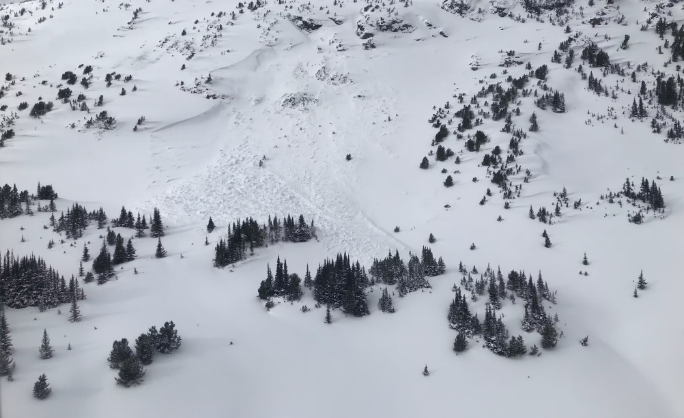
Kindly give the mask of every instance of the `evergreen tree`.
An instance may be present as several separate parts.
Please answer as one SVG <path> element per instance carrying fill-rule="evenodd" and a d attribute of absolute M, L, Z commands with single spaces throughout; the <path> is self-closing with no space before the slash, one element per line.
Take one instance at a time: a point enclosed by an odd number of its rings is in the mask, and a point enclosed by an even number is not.
<path fill-rule="evenodd" d="M 50 340 L 48 335 L 46 329 L 44 329 L 44 333 L 42 339 L 41 345 L 39 349 L 40 358 L 43 359 L 48 359 L 52 357 L 54 351 L 51 345 L 50 344 Z"/>
<path fill-rule="evenodd" d="M 419 167 L 422 169 L 427 169 L 429 166 L 429 162 L 427 158 L 428 157 L 424 157 L 421 162 Z"/>
<path fill-rule="evenodd" d="M 530 219 L 536 219 L 533 208 L 534 207 L 530 206 L 529 215 L 528 215 Z"/>
<path fill-rule="evenodd" d="M 81 260 L 84 262 L 88 262 L 90 260 L 90 256 L 89 251 L 87 247 L 84 242 L 84 245 L 83 252 Z"/>
<path fill-rule="evenodd" d="M 288 287 L 286 292 L 288 301 L 296 301 L 300 300 L 303 294 L 301 287 L 301 280 L 299 276 L 295 273 L 294 273 L 289 276 L 289 280 Z"/>
<path fill-rule="evenodd" d="M 42 374 L 38 379 L 38 381 L 34 384 L 33 391 L 33 396 L 39 399 L 44 399 L 48 397 L 51 392 L 51 388 L 49 388 L 49 384 L 47 382 L 47 378 L 45 374 Z"/>
<path fill-rule="evenodd" d="M 381 298 L 380 298 L 378 303 L 378 307 L 382 312 L 389 313 L 394 313 L 395 311 L 392 300 L 391 296 L 390 296 L 387 288 L 385 288 L 382 292 Z"/>
<path fill-rule="evenodd" d="M 137 356 L 133 355 L 122 363 L 117 377 L 115 378 L 116 384 L 128 387 L 142 383 L 142 378 L 146 371 L 144 370 L 140 360 Z"/>
<path fill-rule="evenodd" d="M 332 322 L 332 318 L 330 310 L 330 307 L 329 304 L 326 308 L 325 323 L 327 324 L 331 324 Z"/>
<path fill-rule="evenodd" d="M 133 248 L 132 240 L 133 239 L 129 238 L 126 248 L 125 253 L 126 251 L 126 261 L 133 261 L 136 257 L 136 251 L 134 247 Z"/>
<path fill-rule="evenodd" d="M 102 285 L 106 283 L 108 281 L 108 277 L 105 271 L 100 273 L 98 273 L 97 279 L 97 283 L 98 285 Z"/>
<path fill-rule="evenodd" d="M 12 354 L 14 350 L 8 324 L 5 313 L 3 308 L 0 312 L 0 351 L 4 351 L 8 354 Z"/>
<path fill-rule="evenodd" d="M 104 239 L 98 256 L 94 260 L 92 265 L 94 272 L 100 274 L 102 273 L 106 274 L 111 268 L 112 263 L 110 254 L 107 248 L 107 245 Z"/>
<path fill-rule="evenodd" d="M 549 240 L 548 234 L 545 238 L 545 243 L 544 245 L 546 248 L 550 248 L 552 244 L 551 243 L 550 238 Z"/>
<path fill-rule="evenodd" d="M 153 238 L 159 238 L 164 236 L 163 225 L 161 218 L 160 211 L 156 208 L 154 208 L 153 215 L 150 228 L 150 233 Z"/>
<path fill-rule="evenodd" d="M 136 339 L 135 344 L 136 355 L 140 361 L 144 365 L 148 365 L 152 363 L 154 355 L 156 348 L 156 343 L 154 338 L 148 333 L 143 333 Z"/>
<path fill-rule="evenodd" d="M 542 348 L 547 349 L 554 348 L 557 343 L 557 332 L 552 322 L 550 321 L 546 321 L 541 332 L 542 336 Z"/>
<path fill-rule="evenodd" d="M 123 363 L 125 361 L 134 355 L 133 352 L 129 346 L 127 338 L 123 338 L 119 341 L 114 341 L 110 354 L 107 360 L 111 369 L 119 369 Z"/>
<path fill-rule="evenodd" d="M 160 328 L 159 333 L 156 339 L 156 349 L 161 353 L 170 354 L 172 350 L 178 349 L 181 345 L 182 339 L 177 333 L 174 322 L 172 321 L 166 323 Z"/>
<path fill-rule="evenodd" d="M 0 376 L 7 376 L 8 382 L 13 380 L 12 376 L 16 365 L 8 352 L 0 348 Z"/>
<path fill-rule="evenodd" d="M 138 213 L 136 221 L 134 225 L 136 232 L 135 237 L 137 238 L 141 238 L 145 236 L 144 230 L 146 229 L 145 226 L 141 220 L 140 214 Z"/>
<path fill-rule="evenodd" d="M 524 355 L 528 351 L 524 344 L 522 336 L 515 337 L 511 336 L 509 343 L 508 352 L 509 357 L 516 357 Z"/>
<path fill-rule="evenodd" d="M 210 233 L 214 230 L 215 226 L 213 221 L 211 217 L 210 217 L 209 221 L 207 225 L 207 232 Z"/>
<path fill-rule="evenodd" d="M 163 258 L 165 257 L 167 253 L 165 249 L 163 247 L 160 238 L 158 240 L 158 244 L 156 249 L 155 256 L 157 258 Z"/>
<path fill-rule="evenodd" d="M 449 175 L 444 182 L 444 186 L 447 187 L 452 187 L 454 184 L 453 179 L 451 175 Z"/>
<path fill-rule="evenodd" d="M 312 285 L 314 284 L 310 273 L 308 264 L 307 263 L 306 270 L 304 281 L 304 286 L 310 289 L 314 286 Z"/>
<path fill-rule="evenodd" d="M 589 264 L 588 259 L 585 251 L 583 259 L 583 265 L 587 265 Z"/>
<path fill-rule="evenodd" d="M 79 265 L 78 275 L 79 277 L 83 277 L 85 274 L 82 261 L 81 261 Z"/>
<path fill-rule="evenodd" d="M 422 373 L 425 376 L 429 376 L 429 371 L 427 365 L 426 365 Z"/>
<path fill-rule="evenodd" d="M 89 283 L 93 281 L 94 281 L 94 274 L 93 276 L 92 272 L 88 272 L 85 274 L 84 281 L 85 283 Z"/>
<path fill-rule="evenodd" d="M 117 265 L 126 262 L 127 258 L 126 249 L 124 246 L 124 241 L 120 234 L 117 234 L 116 239 L 116 244 L 114 252 L 112 259 L 112 264 Z"/>
<path fill-rule="evenodd" d="M 468 342 L 464 333 L 460 332 L 457 335 L 455 340 L 453 349 L 458 353 L 465 351 L 467 348 Z"/>
<path fill-rule="evenodd" d="M 69 321 L 73 323 L 74 322 L 79 322 L 81 318 L 81 316 L 79 308 L 77 304 L 77 297 L 76 293 L 72 293 L 72 298 L 70 310 L 70 314 Z"/>
<path fill-rule="evenodd" d="M 634 298 L 638 298 L 638 293 L 636 287 L 634 290 L 633 296 Z"/>
<path fill-rule="evenodd" d="M 643 271 L 641 271 L 640 275 L 638 278 L 638 284 L 637 286 L 639 290 L 644 290 L 646 287 L 647 283 L 643 276 Z"/>
<path fill-rule="evenodd" d="M 535 343 L 531 349 L 529 355 L 537 355 L 539 350 Z"/>

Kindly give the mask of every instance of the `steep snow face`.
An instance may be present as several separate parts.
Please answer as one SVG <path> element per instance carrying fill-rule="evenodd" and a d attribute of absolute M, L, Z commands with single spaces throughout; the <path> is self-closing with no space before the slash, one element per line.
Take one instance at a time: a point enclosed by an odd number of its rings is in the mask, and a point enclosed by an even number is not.
<path fill-rule="evenodd" d="M 0 127 L 17 132 L 0 150 L 0 181 L 33 191 L 38 182 L 55 186 L 59 214 L 76 202 L 115 217 L 122 206 L 148 216 L 158 207 L 168 228 L 163 241 L 169 257 L 155 260 L 156 239 L 134 239 L 139 258 L 116 271 L 116 279 L 101 286 L 83 284 L 88 299 L 80 303 L 83 321 L 69 324 L 67 304 L 41 313 L 37 308 L 7 309 L 17 364 L 13 382 L 0 381 L 1 409 L 6 416 L 65 417 L 163 416 L 244 417 L 452 416 L 455 410 L 470 417 L 520 416 L 539 415 L 559 417 L 676 417 L 684 415 L 681 336 L 675 332 L 683 283 L 677 277 L 684 185 L 681 155 L 684 149 L 651 132 L 650 118 L 664 112 L 646 99 L 649 119 L 629 118 L 629 109 L 643 80 L 653 89 L 656 71 L 675 76 L 676 63 L 663 66 L 670 53 L 653 29 L 638 30 L 652 12 L 678 20 L 684 14 L 677 5 L 663 9 L 634 0 L 616 6 L 575 4 L 568 14 L 545 13 L 535 20 L 517 2 L 421 2 L 396 4 L 312 1 L 238 8 L 237 2 L 134 2 L 122 4 L 103 2 L 25 3 L 2 6 L 14 28 L 2 28 L 3 97 L 0 118 L 20 117 Z M 482 338 L 470 339 L 469 350 L 457 356 L 452 349 L 456 333 L 448 328 L 447 315 L 453 284 L 460 284 L 459 261 L 482 272 L 488 266 L 542 275 L 558 294 L 558 305 L 543 302 L 565 337 L 539 357 L 504 359 L 483 348 Z M 325 307 L 317 309 L 309 289 L 300 303 L 279 302 L 267 312 L 255 291 L 278 256 L 300 275 L 341 251 L 365 265 L 397 249 L 405 259 L 426 245 L 446 261 L 448 274 L 430 279 L 432 288 L 395 299 L 396 314 L 382 314 L 376 306 L 384 285 L 367 289 L 371 316 L 356 319 L 333 309 L 333 324 L 323 324 Z M 530 97 L 518 96 L 510 105 L 513 128 L 527 133 L 512 164 L 521 168 L 508 178 L 521 194 L 506 202 L 482 159 L 499 147 L 505 159 L 512 135 L 490 117 L 492 96 L 477 97 L 482 88 L 530 73 L 526 66 L 549 65 L 546 86 L 565 93 L 566 113 L 557 113 L 534 106 L 545 82 L 529 79 Z M 270 244 L 234 267 L 212 268 L 213 247 L 236 219 L 301 214 L 315 221 L 319 239 L 304 244 Z M 47 228 L 49 213 L 0 220 L 0 249 L 20 255 L 38 254 L 67 277 L 76 272 L 84 243 L 96 255 L 104 232 L 91 225 L 75 244 Z M 156 356 L 139 388 L 117 387 L 106 361 L 114 339 L 134 340 L 140 333 L 173 319 L 184 341 L 177 353 Z M 620 191 L 627 177 L 638 187 L 642 177 L 657 181 L 667 203 L 663 213 L 648 212 L 642 225 L 627 222 L 635 206 L 601 197 Z M 589 67 L 579 56 L 590 40 L 609 53 L 611 61 L 630 68 L 624 76 L 612 73 L 600 79 L 616 96 L 592 94 L 576 65 L 598 77 L 603 70 Z M 522 331 L 523 300 L 506 302 L 499 313 L 510 333 L 540 347 L 540 335 Z M 441 109 L 450 133 L 441 144 L 456 153 L 445 161 L 435 161 L 435 128 L 427 121 Z M 528 218 L 529 207 L 553 209 L 564 187 L 570 200 L 550 226 Z M 474 98 L 473 110 L 483 123 L 457 137 L 455 113 Z M 550 61 L 555 49 L 571 35 L 576 57 L 571 69 Z M 43 372 L 54 390 L 46 401 L 33 400 L 30 387 Z M 40 361 L 37 351 L 43 328 L 48 330 L 55 348 L 54 358 Z M 102 110 L 117 120 L 112 130 L 85 127 Z M 479 152 L 468 152 L 465 141 L 479 129 L 490 138 Z M 38 119 L 28 116 L 34 102 L 54 101 L 54 109 Z M 635 300 L 632 295 L 641 269 L 650 284 Z M 74 108 L 56 98 L 58 89 L 71 88 Z M 483 319 L 487 295 L 469 305 Z M 210 215 L 219 227 L 209 235 L 204 228 Z M 78 76 L 73 86 L 61 77 L 69 70 Z M 528 131 L 534 111 L 541 130 Z M 545 249 L 542 231 L 546 230 L 553 244 Z M 418 169 L 424 155 L 431 163 L 427 170 Z M 632 82 L 632 69 L 648 63 Z M 619 48 L 626 34 L 630 35 L 629 49 Z M 115 228 L 127 239 L 134 231 Z M 456 185 L 444 188 L 447 174 Z M 577 342 L 588 334 L 588 348 Z M 427 363 L 430 377 L 419 374 Z M 582 266 L 585 251 L 591 263 Z"/>

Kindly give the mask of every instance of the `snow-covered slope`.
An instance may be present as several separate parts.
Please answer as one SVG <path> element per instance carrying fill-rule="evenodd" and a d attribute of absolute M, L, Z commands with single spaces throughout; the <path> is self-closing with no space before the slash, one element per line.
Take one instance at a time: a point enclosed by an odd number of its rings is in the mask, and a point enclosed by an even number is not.
<path fill-rule="evenodd" d="M 463 17 L 438 1 L 369 3 L 322 0 L 267 4 L 253 11 L 232 1 L 73 1 L 11 4 L 0 10 L 16 26 L 0 34 L 0 74 L 12 74 L 0 103 L 9 106 L 0 116 L 20 115 L 11 128 L 17 133 L 0 148 L 0 181 L 32 192 L 38 182 L 55 186 L 59 212 L 77 203 L 116 217 L 122 206 L 148 216 L 159 207 L 166 225 L 166 259 L 155 259 L 155 238 L 134 239 L 138 255 L 104 285 L 82 284 L 88 298 L 80 303 L 83 320 L 68 323 L 68 304 L 39 313 L 38 307 L 6 310 L 15 349 L 14 382 L 0 381 L 2 417 L 171 416 L 234 417 L 443 417 L 457 415 L 472 417 L 683 417 L 682 332 L 678 332 L 679 300 L 684 284 L 677 276 L 684 219 L 683 145 L 664 141 L 670 121 L 661 134 L 651 133 L 650 118 L 629 118 L 629 109 L 643 79 L 652 90 L 657 70 L 675 76 L 676 64 L 662 65 L 670 56 L 652 27 L 639 31 L 656 3 L 631 0 L 612 5 L 573 4 L 565 16 L 546 11 L 536 20 L 517 2 L 473 2 Z M 467 266 L 541 274 L 557 294 L 558 304 L 543 303 L 565 336 L 539 357 L 502 358 L 483 348 L 483 338 L 473 338 L 467 351 L 456 356 L 447 317 L 460 260 Z M 432 289 L 393 298 L 397 313 L 385 315 L 376 308 L 383 284 L 366 289 L 371 316 L 356 318 L 333 309 L 333 325 L 324 324 L 325 307 L 317 309 L 310 290 L 293 305 L 280 297 L 271 311 L 256 296 L 258 286 L 279 255 L 298 275 L 343 251 L 366 266 L 396 249 L 406 258 L 426 245 L 446 261 L 447 274 L 430 278 Z M 508 179 L 522 190 L 508 208 L 482 157 L 498 146 L 506 153 L 512 134 L 503 132 L 504 121 L 487 118 L 466 135 L 481 129 L 490 139 L 480 152 L 469 152 L 456 134 L 456 112 L 485 86 L 527 74 L 526 64 L 550 67 L 546 85 L 565 94 L 566 113 L 537 109 L 533 97 L 518 97 L 509 108 L 521 110 L 512 123 L 527 134 L 514 161 L 522 170 Z M 90 225 L 76 244 L 48 228 L 48 212 L 0 220 L 0 251 L 42 257 L 67 277 L 77 273 L 83 242 L 96 256 L 103 232 Z M 230 268 L 213 268 L 214 246 L 231 222 L 251 216 L 263 224 L 270 215 L 312 218 L 318 229 L 317 241 L 272 244 Z M 106 360 L 115 338 L 133 341 L 140 334 L 173 319 L 184 342 L 176 353 L 156 356 L 140 387 L 117 387 Z M 640 226 L 627 221 L 630 205 L 611 204 L 601 196 L 620 191 L 627 177 L 638 186 L 642 177 L 657 181 L 667 206 L 657 217 L 650 211 Z M 615 98 L 593 94 L 575 67 L 601 74 L 579 58 L 585 43 L 593 41 L 624 68 L 649 63 L 633 83 L 629 75 L 607 74 L 601 83 L 616 92 Z M 431 116 L 448 101 L 454 122 L 443 144 L 459 156 L 435 162 Z M 512 335 L 522 334 L 528 346 L 540 345 L 540 334 L 522 332 L 523 300 L 506 302 L 498 313 Z M 549 226 L 528 218 L 529 208 L 553 207 L 565 187 L 571 204 Z M 575 63 L 568 69 L 550 59 L 567 36 L 574 36 Z M 59 87 L 84 95 L 89 111 L 74 110 L 56 98 Z M 118 122 L 113 130 L 86 128 L 86 120 L 104 110 Z M 44 402 L 32 397 L 32 384 L 44 372 L 54 391 Z M 43 328 L 50 334 L 56 355 L 41 361 L 37 355 Z M 54 101 L 54 109 L 38 119 L 28 113 L 38 100 Z M 650 284 L 635 300 L 632 296 L 641 269 Z M 684 13 L 677 3 L 660 14 L 680 23 Z M 483 319 L 487 295 L 469 305 Z M 68 87 L 61 74 L 73 71 L 80 81 Z M 525 87 L 543 93 L 541 81 L 531 77 Z M 80 82 L 87 65 L 93 69 L 87 90 Z M 205 228 L 210 215 L 219 228 L 209 235 Z M 533 111 L 542 129 L 528 132 Z M 476 99 L 485 112 L 492 95 Z M 547 230 L 553 245 L 545 249 L 542 231 Z M 589 19 L 598 16 L 608 23 L 592 27 Z M 418 169 L 424 155 L 431 161 L 428 170 Z M 619 48 L 625 35 L 630 34 L 629 49 Z M 658 111 L 656 102 L 647 105 L 650 117 Z M 106 74 L 121 74 L 107 87 Z M 442 185 L 447 175 L 453 176 L 454 187 Z M 135 231 L 116 228 L 127 240 Z M 589 335 L 587 348 L 577 341 Z M 419 374 L 427 363 L 431 375 Z M 30 108 L 16 111 L 25 100 Z M 582 266 L 585 251 L 591 263 Z"/>

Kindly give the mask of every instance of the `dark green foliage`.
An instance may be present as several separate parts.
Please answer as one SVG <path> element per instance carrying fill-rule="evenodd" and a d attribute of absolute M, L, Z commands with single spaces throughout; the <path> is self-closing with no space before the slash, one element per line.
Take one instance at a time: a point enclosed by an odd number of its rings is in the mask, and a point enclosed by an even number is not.
<path fill-rule="evenodd" d="M 136 251 L 134 247 L 133 248 L 132 240 L 133 239 L 129 238 L 126 248 L 125 253 L 126 251 L 126 261 L 132 261 L 135 259 L 136 255 Z"/>
<path fill-rule="evenodd" d="M 582 50 L 581 59 L 587 61 L 591 67 L 607 67 L 610 63 L 609 57 L 607 53 L 600 49 L 596 44 L 592 42 Z"/>
<path fill-rule="evenodd" d="M 13 379 L 12 375 L 16 365 L 10 355 L 10 353 L 0 348 L 0 376 L 7 376 L 8 381 L 12 381 Z"/>
<path fill-rule="evenodd" d="M 453 179 L 451 175 L 449 175 L 444 182 L 444 186 L 447 187 L 452 187 L 454 184 Z"/>
<path fill-rule="evenodd" d="M 393 304 L 392 299 L 386 287 L 382 292 L 381 298 L 380 298 L 378 303 L 378 307 L 382 312 L 389 313 L 394 313 L 395 311 Z"/>
<path fill-rule="evenodd" d="M 523 340 L 522 336 L 515 337 L 511 336 L 508 347 L 508 353 L 509 357 L 517 357 L 526 354 L 527 350 Z"/>
<path fill-rule="evenodd" d="M 77 304 L 77 297 L 75 291 L 72 295 L 72 304 L 71 302 L 69 321 L 73 323 L 74 322 L 79 322 L 81 318 L 81 316 L 79 308 Z"/>
<path fill-rule="evenodd" d="M 54 351 L 51 345 L 50 344 L 50 340 L 48 335 L 46 329 L 44 329 L 44 333 L 42 338 L 41 345 L 39 348 L 39 354 L 41 359 L 50 359 L 52 356 Z"/>
<path fill-rule="evenodd" d="M 112 259 L 112 264 L 116 265 L 121 264 L 127 261 L 126 249 L 124 246 L 124 241 L 120 234 L 117 234 L 116 237 L 115 248 L 114 253 Z"/>
<path fill-rule="evenodd" d="M 13 350 L 14 350 L 8 324 L 5 313 L 3 309 L 0 313 L 0 350 L 8 354 L 12 354 Z"/>
<path fill-rule="evenodd" d="M 301 280 L 299 276 L 295 273 L 290 275 L 286 290 L 287 300 L 290 301 L 296 301 L 300 300 L 303 294 L 301 287 Z"/>
<path fill-rule="evenodd" d="M 160 238 L 158 238 L 158 242 L 155 254 L 156 259 L 157 258 L 165 258 L 167 253 L 163 246 Z"/>
<path fill-rule="evenodd" d="M 639 290 L 643 290 L 646 288 L 647 282 L 644 278 L 643 275 L 643 270 L 638 277 L 638 282 L 637 287 Z"/>
<path fill-rule="evenodd" d="M 154 337 L 148 333 L 143 333 L 136 339 L 135 344 L 136 355 L 140 361 L 144 365 L 148 365 L 152 363 L 153 359 L 156 349 L 156 342 Z"/>
<path fill-rule="evenodd" d="M 324 260 L 323 265 L 319 267 L 314 279 L 314 287 L 313 296 L 318 303 L 327 305 L 333 308 L 342 308 L 345 313 L 359 317 L 369 314 L 365 291 L 368 281 L 365 271 L 357 261 L 354 265 L 346 254 L 338 254 L 335 260 L 328 259 Z"/>
<path fill-rule="evenodd" d="M 332 322 L 332 318 L 330 308 L 330 306 L 327 306 L 326 309 L 326 313 L 324 322 L 327 324 L 331 324 Z"/>
<path fill-rule="evenodd" d="M 93 281 L 94 281 L 94 276 L 92 272 L 88 272 L 85 274 L 84 281 L 85 283 L 89 283 Z"/>
<path fill-rule="evenodd" d="M 541 333 L 542 335 L 542 348 L 546 349 L 550 349 L 555 347 L 557 343 L 558 338 L 556 329 L 551 321 L 546 321 Z"/>
<path fill-rule="evenodd" d="M 180 347 L 182 342 L 182 338 L 178 334 L 173 321 L 165 322 L 160 329 L 158 334 L 153 333 L 151 328 L 149 334 L 155 338 L 157 352 L 168 354 Z"/>
<path fill-rule="evenodd" d="M 47 382 L 47 378 L 45 374 L 42 374 L 38 379 L 38 381 L 34 384 L 33 391 L 33 396 L 41 400 L 46 398 L 50 395 L 51 391 Z"/>
<path fill-rule="evenodd" d="M 588 259 L 585 251 L 582 263 L 584 265 L 589 265 Z"/>
<path fill-rule="evenodd" d="M 114 340 L 112 349 L 109 356 L 107 360 L 111 369 L 119 369 L 123 363 L 125 361 L 134 355 L 132 350 L 129 346 L 128 341 L 125 337 L 119 341 Z"/>
<path fill-rule="evenodd" d="M 137 356 L 133 355 L 121 364 L 118 375 L 115 379 L 116 383 L 123 386 L 128 387 L 142 383 L 142 378 L 146 372 Z"/>
<path fill-rule="evenodd" d="M 104 239 L 98 256 L 93 260 L 92 269 L 97 274 L 104 274 L 108 276 L 110 271 L 112 270 L 112 263 L 111 256 L 108 250 L 106 241 Z"/>
<path fill-rule="evenodd" d="M 53 103 L 51 102 L 46 103 L 42 101 L 37 102 L 39 103 L 35 103 L 30 112 L 30 116 L 35 118 L 46 115 L 50 110 L 51 111 L 53 107 Z"/>
<path fill-rule="evenodd" d="M 158 238 L 164 236 L 163 224 L 161 218 L 160 211 L 156 208 L 154 208 L 152 220 L 151 219 L 150 233 L 153 238 Z"/>
<path fill-rule="evenodd" d="M 468 342 L 464 333 L 458 333 L 455 339 L 454 343 L 453 350 L 458 353 L 462 352 L 466 350 L 468 345 Z"/>
<path fill-rule="evenodd" d="M 419 167 L 422 169 L 427 169 L 429 166 L 429 162 L 427 158 L 428 157 L 423 157 L 423 158 L 421 162 Z"/>
<path fill-rule="evenodd" d="M 39 306 L 41 301 L 46 308 L 53 308 L 62 303 L 70 303 L 71 297 L 67 290 L 66 281 L 56 270 L 46 264 L 44 260 L 33 255 L 29 257 L 16 257 L 8 250 L 1 260 L 0 277 L 0 287 L 3 293 L 4 302 L 6 306 L 17 309 L 32 306 Z"/>
<path fill-rule="evenodd" d="M 245 259 L 247 255 L 245 251 L 265 246 L 268 242 L 272 244 L 283 241 L 294 242 L 306 242 L 315 236 L 315 227 L 313 221 L 308 225 L 301 214 L 297 223 L 292 216 L 288 216 L 281 221 L 275 216 L 272 220 L 269 215 L 268 225 L 260 226 L 254 219 L 250 218 L 241 222 L 239 221 L 228 226 L 227 238 L 219 240 L 215 248 L 214 267 L 223 267 Z"/>
<path fill-rule="evenodd" d="M 209 233 L 213 232 L 213 231 L 215 227 L 214 223 L 211 217 L 210 217 L 209 221 L 207 225 L 207 232 Z"/>

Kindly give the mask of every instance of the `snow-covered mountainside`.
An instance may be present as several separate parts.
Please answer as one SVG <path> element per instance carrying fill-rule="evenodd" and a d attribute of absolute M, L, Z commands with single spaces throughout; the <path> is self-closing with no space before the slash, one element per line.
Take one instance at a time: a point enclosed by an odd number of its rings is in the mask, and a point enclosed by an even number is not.
<path fill-rule="evenodd" d="M 684 59 L 683 4 L 633 0 L 414 0 L 274 0 L 240 3 L 235 0 L 28 1 L 15 4 L 0 0 L 0 297 L 0 415 L 4 417 L 452 417 L 684 417 L 683 333 L 678 329 L 684 283 L 678 276 L 684 226 L 684 88 L 679 61 Z"/>

